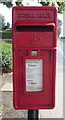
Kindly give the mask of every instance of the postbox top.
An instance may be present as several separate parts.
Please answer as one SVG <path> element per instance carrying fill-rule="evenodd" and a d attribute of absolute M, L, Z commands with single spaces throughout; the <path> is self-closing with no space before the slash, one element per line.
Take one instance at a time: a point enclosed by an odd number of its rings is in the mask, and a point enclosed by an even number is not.
<path fill-rule="evenodd" d="M 50 22 L 55 23 L 56 26 L 57 24 L 57 8 L 54 6 L 39 6 L 41 7 L 35 6 L 33 7 L 29 6 L 31 7 L 27 6 L 28 7 L 24 6 L 16 6 L 14 7 L 13 8 L 13 18 L 14 24 L 18 24 L 19 22 L 19 24 L 28 25 L 36 25 L 37 24 L 38 25 L 48 23 L 52 23 Z"/>
<path fill-rule="evenodd" d="M 58 26 L 57 21 L 57 11 L 56 7 L 52 6 L 32 7 L 27 7 L 19 6 L 15 6 L 17 7 L 13 7 L 13 17 L 12 17 L 13 19 L 12 24 L 13 22 L 13 27 L 12 27 L 13 32 L 12 36 L 13 34 L 13 48 L 24 48 L 22 47 L 27 48 L 41 48 L 39 47 L 49 48 L 56 47 L 56 41 L 55 43 L 56 39 L 55 41 L 56 37 L 57 27 Z"/>

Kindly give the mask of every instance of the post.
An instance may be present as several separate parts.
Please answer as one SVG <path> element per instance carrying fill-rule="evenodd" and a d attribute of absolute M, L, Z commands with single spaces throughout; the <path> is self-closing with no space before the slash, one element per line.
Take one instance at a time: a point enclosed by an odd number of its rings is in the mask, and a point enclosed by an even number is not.
<path fill-rule="evenodd" d="M 38 110 L 28 110 L 28 120 L 38 120 Z"/>

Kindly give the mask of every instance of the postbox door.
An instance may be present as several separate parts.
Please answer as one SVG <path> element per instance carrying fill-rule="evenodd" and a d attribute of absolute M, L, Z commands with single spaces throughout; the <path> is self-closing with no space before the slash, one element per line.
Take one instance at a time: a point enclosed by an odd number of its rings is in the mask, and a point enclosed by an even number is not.
<path fill-rule="evenodd" d="M 42 107 L 46 108 L 46 106 L 50 108 L 54 107 L 54 96 L 55 92 L 54 89 L 55 85 L 53 81 L 53 77 L 52 73 L 53 71 L 55 77 L 55 70 L 54 72 L 53 67 L 55 67 L 54 58 L 56 54 L 56 51 L 46 50 L 41 49 L 39 53 L 39 56 L 31 56 L 29 57 L 28 55 L 29 51 L 27 48 L 26 50 L 22 49 L 23 50 L 18 50 L 14 51 L 14 53 L 15 57 L 14 57 L 16 60 L 16 62 L 14 62 L 14 67 L 16 70 L 16 72 L 14 74 L 14 83 L 16 80 L 16 85 L 14 85 L 15 88 L 13 89 L 17 88 L 15 92 L 15 98 L 14 96 L 15 101 L 15 105 L 13 106 L 17 107 L 15 106 L 19 107 L 17 108 L 22 107 L 22 109 L 26 109 L 28 106 L 28 110 L 30 108 L 31 110 L 31 107 L 39 109 L 44 108 Z M 41 88 L 42 86 L 41 90 L 37 89 L 36 91 L 34 90 L 33 92 L 30 88 L 29 92 L 28 89 L 26 92 L 26 71 L 27 73 L 26 68 L 26 60 L 31 60 L 29 61 L 33 60 L 38 61 L 38 60 L 42 61 L 42 83 Z M 33 75 L 34 77 L 34 74 Z M 33 86 L 34 88 L 34 85 Z"/>

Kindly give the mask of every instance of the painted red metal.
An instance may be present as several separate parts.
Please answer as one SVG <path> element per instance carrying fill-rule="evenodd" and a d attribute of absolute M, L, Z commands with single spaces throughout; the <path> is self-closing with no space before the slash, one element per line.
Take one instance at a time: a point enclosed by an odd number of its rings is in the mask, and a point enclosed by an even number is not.
<path fill-rule="evenodd" d="M 57 11 L 56 7 L 51 7 L 47 6 L 41 7 L 28 7 L 16 6 L 18 7 L 13 7 L 13 17 L 12 24 L 13 22 L 12 31 L 13 33 L 12 38 L 13 58 L 13 96 L 14 108 L 17 109 L 50 109 L 54 108 L 55 104 L 55 88 L 56 70 L 56 58 L 57 40 Z M 42 59 L 43 63 L 42 66 L 43 70 L 42 81 L 42 91 L 32 91 L 30 92 L 26 91 L 26 60 L 30 60 Z M 33 49 L 37 51 L 37 56 L 32 56 L 31 54 Z"/>

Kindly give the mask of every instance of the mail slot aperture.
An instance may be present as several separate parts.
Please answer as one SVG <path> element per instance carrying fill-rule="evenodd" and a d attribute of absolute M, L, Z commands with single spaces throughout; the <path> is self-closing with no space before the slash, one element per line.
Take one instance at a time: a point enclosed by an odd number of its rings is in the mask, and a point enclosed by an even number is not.
<path fill-rule="evenodd" d="M 47 32 L 45 31 L 51 32 L 49 31 L 53 32 L 53 30 L 54 26 L 16 26 L 16 31 L 34 31 L 32 30 L 37 31 L 44 31 Z"/>

